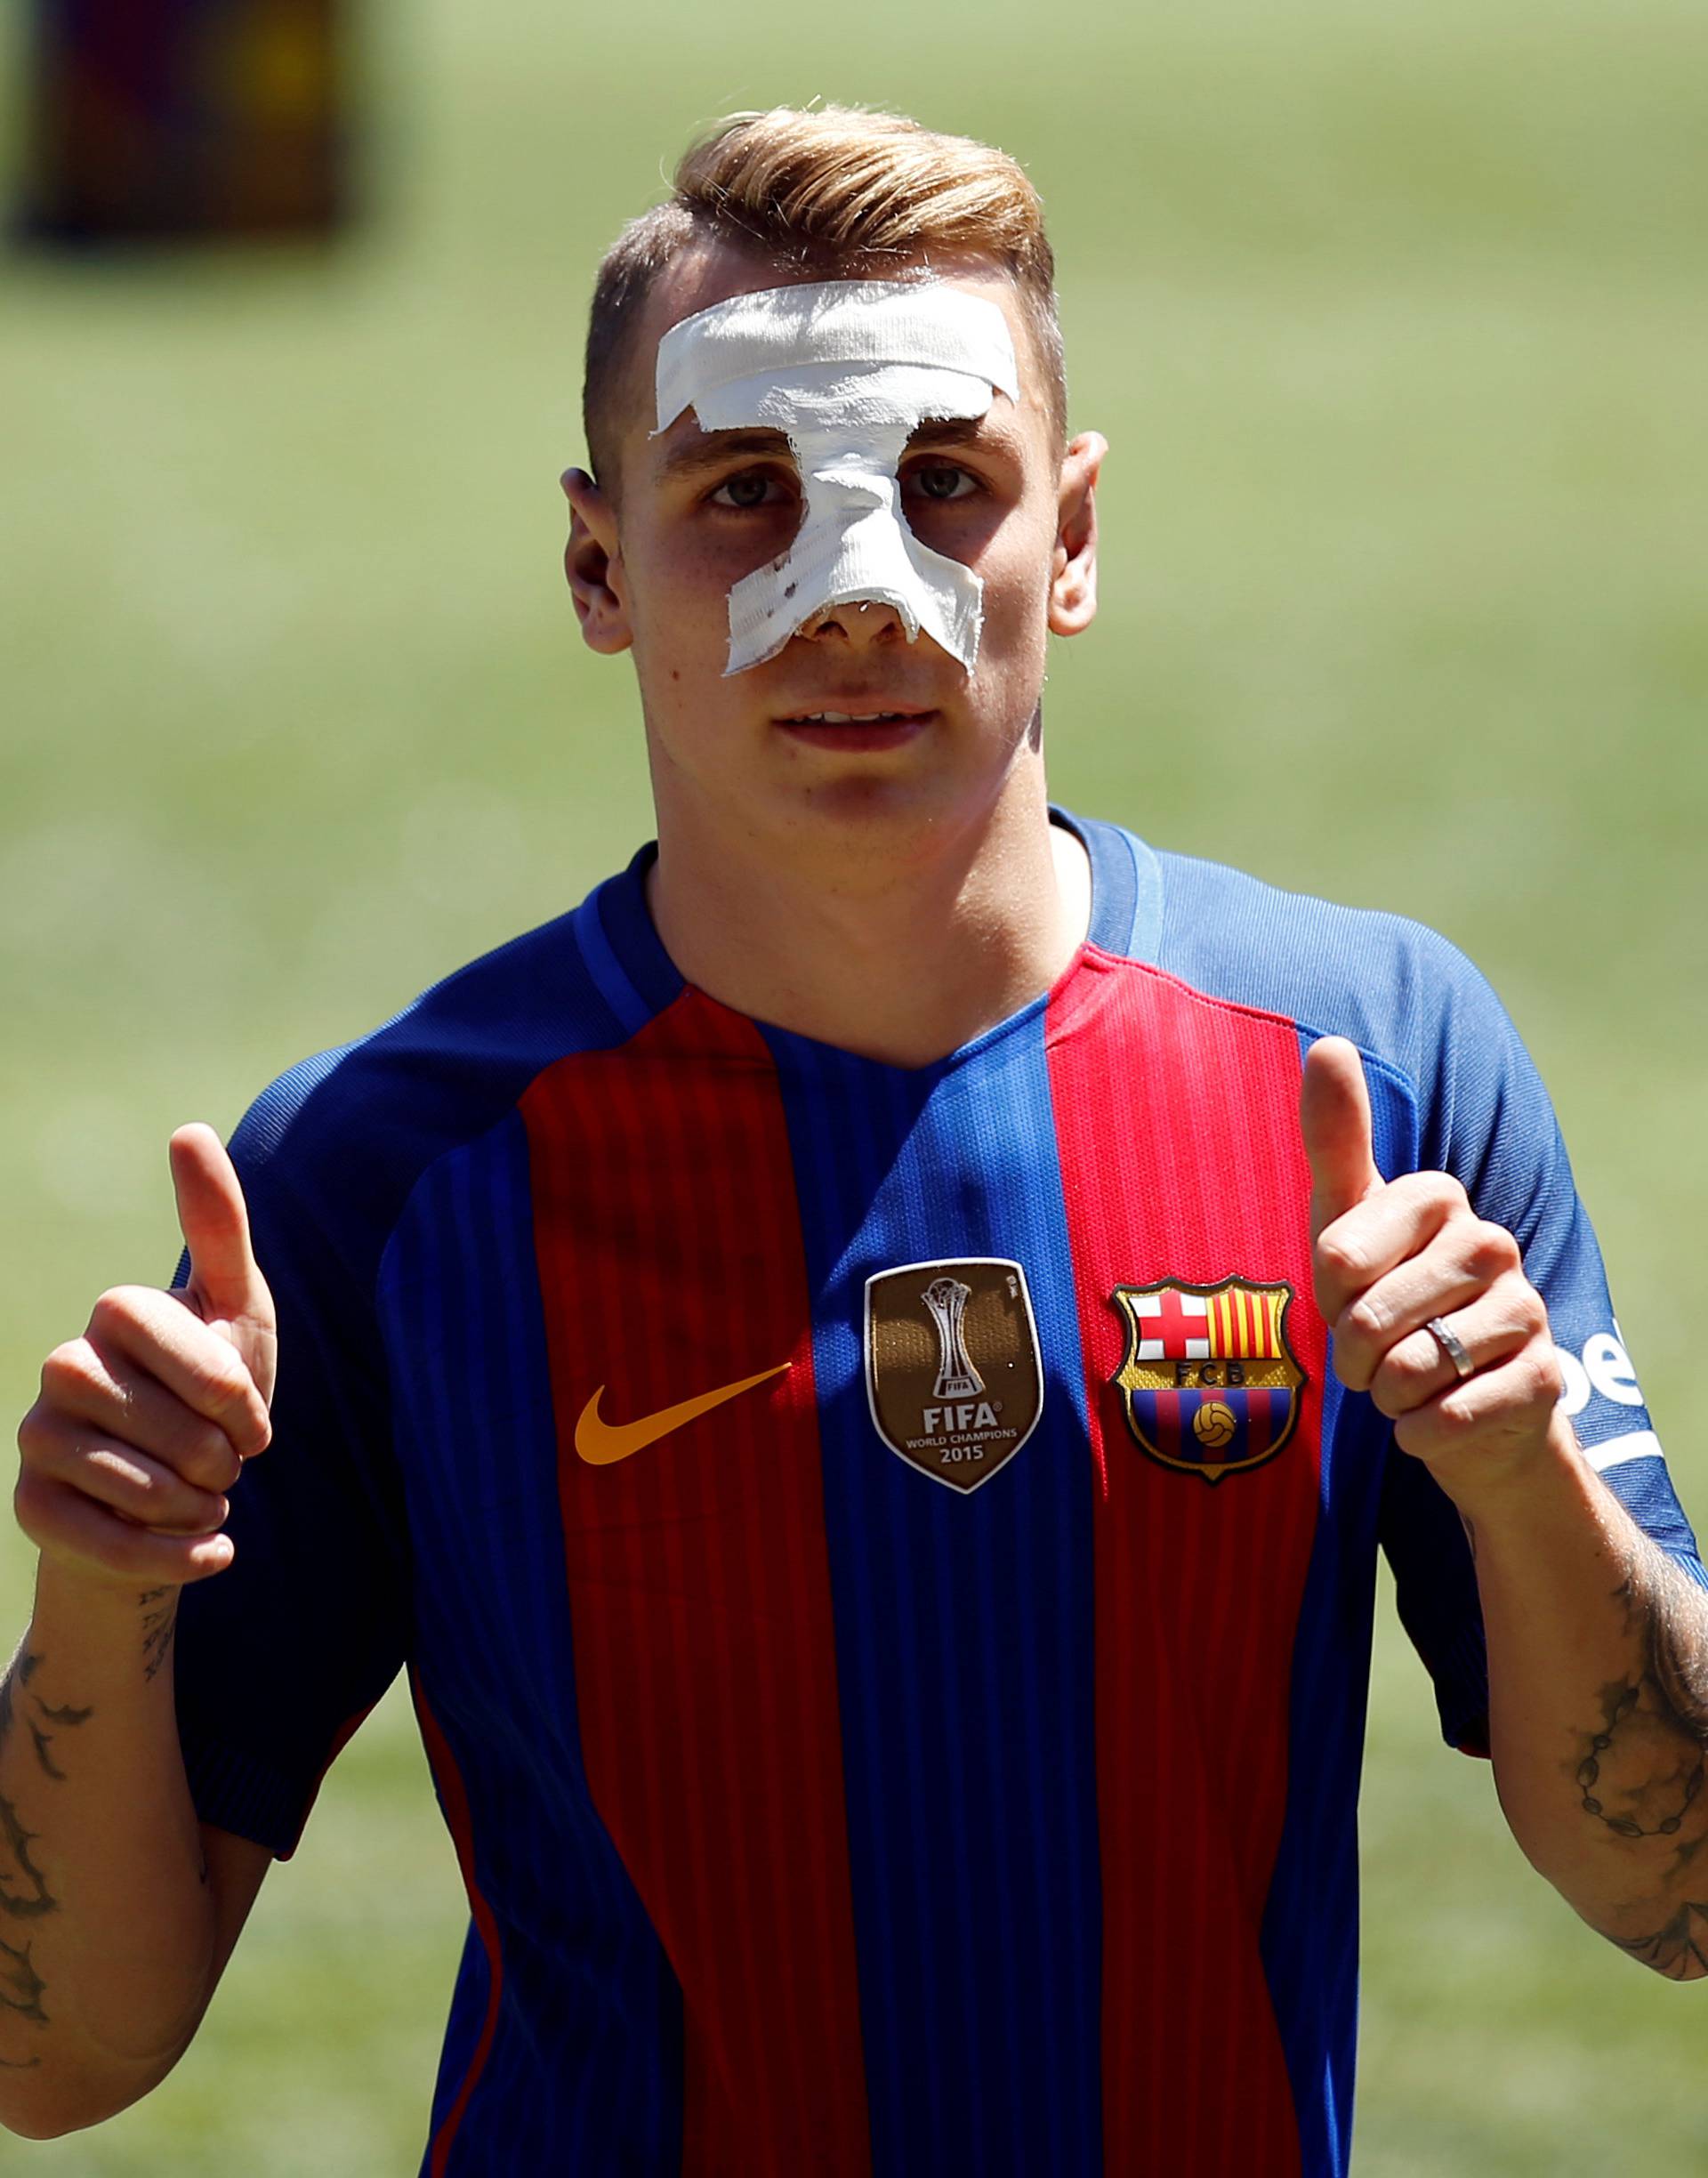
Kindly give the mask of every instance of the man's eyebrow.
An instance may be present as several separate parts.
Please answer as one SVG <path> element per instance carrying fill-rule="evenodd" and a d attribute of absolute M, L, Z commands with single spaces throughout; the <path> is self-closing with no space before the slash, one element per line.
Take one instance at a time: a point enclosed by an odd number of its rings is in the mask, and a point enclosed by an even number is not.
<path fill-rule="evenodd" d="M 657 472 L 663 480 L 677 480 L 702 474 L 743 458 L 794 460 L 793 451 L 784 432 L 769 427 L 698 432 L 660 456 Z M 1013 450 L 1013 435 L 987 412 L 982 417 L 923 419 L 909 437 L 906 450 L 910 455 L 946 447 L 964 448 L 984 443 L 995 450 Z"/>
<path fill-rule="evenodd" d="M 708 472 L 741 457 L 793 459 L 788 440 L 782 432 L 773 429 L 725 430 L 697 433 L 661 456 L 657 473 L 665 480 L 678 479 Z"/>
<path fill-rule="evenodd" d="M 993 421 L 989 411 L 979 417 L 923 419 L 908 439 L 907 453 L 927 452 L 941 447 L 968 448 L 984 444 L 995 449 L 1014 450 L 1015 436 L 1001 424 Z"/>

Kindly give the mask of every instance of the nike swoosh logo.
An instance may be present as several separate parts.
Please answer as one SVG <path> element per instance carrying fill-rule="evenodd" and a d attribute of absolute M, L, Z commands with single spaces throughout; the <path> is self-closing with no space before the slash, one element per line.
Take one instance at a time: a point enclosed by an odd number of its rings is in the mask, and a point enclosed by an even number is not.
<path fill-rule="evenodd" d="M 685 1400 L 631 1423 L 619 1425 L 608 1424 L 600 1418 L 599 1409 L 605 1385 L 595 1391 L 577 1419 L 575 1434 L 576 1449 L 584 1462 L 595 1465 L 612 1464 L 635 1454 L 719 1406 L 789 1368 L 786 1362 Z"/>

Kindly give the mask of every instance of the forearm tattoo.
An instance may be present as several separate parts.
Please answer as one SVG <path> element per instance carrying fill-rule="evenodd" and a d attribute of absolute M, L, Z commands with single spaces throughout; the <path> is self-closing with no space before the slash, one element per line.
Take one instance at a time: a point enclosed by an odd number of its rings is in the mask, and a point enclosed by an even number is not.
<path fill-rule="evenodd" d="M 1611 1934 L 1611 1941 L 1670 1979 L 1681 1980 L 1708 1972 L 1708 1901 L 1684 1901 L 1657 1929 L 1633 1939 Z"/>
<path fill-rule="evenodd" d="M 1636 1568 L 1615 1593 L 1634 1647 L 1630 1671 L 1601 1687 L 1598 1727 L 1585 1734 L 1572 1774 L 1584 1818 L 1641 1851 L 1640 1840 L 1664 1840 L 1671 1848 L 1671 1876 L 1661 1875 L 1653 1924 L 1633 1936 L 1606 1929 L 1609 1940 L 1664 1976 L 1683 1980 L 1708 1971 L 1708 1900 L 1668 1900 L 1666 1896 L 1708 1843 L 1708 1642 L 1703 1633 L 1703 1602 L 1672 1567 L 1664 1563 L 1650 1569 Z"/>
<path fill-rule="evenodd" d="M 1693 1859 L 1708 1838 L 1708 1803 L 1696 1820 L 1691 1811 L 1708 1778 L 1708 1647 L 1700 1630 L 1701 1610 L 1680 1596 L 1669 1574 L 1643 1581 L 1633 1572 L 1615 1593 L 1637 1650 L 1629 1673 L 1600 1688 L 1600 1721 L 1583 1748 L 1574 1773 L 1585 1815 L 1623 1839 L 1672 1838 L 1680 1867 Z"/>
<path fill-rule="evenodd" d="M 31 1851 L 42 1835 L 25 1827 L 15 1799 L 0 1790 L 0 2023 L 15 2017 L 38 2027 L 49 2023 L 43 2002 L 45 1985 L 33 1962 L 28 1930 L 33 1922 L 59 1909 L 60 1903 Z M 0 1755 L 4 1753 L 21 1716 L 38 1769 L 48 1779 L 64 1783 L 68 1775 L 53 1751 L 58 1741 L 89 1722 L 93 1707 L 49 1704 L 29 1683 L 44 1658 L 26 1646 L 0 1682 Z M 14 2069 L 39 2064 L 39 2056 L 19 2059 L 0 2053 L 0 2066 Z"/>
<path fill-rule="evenodd" d="M 39 2000 L 45 1985 L 31 1965 L 28 1943 L 15 1948 L 0 1938 L 0 2009 L 41 2025 L 48 2022 Z M 28 2061 L 39 2062 L 37 2058 Z"/>

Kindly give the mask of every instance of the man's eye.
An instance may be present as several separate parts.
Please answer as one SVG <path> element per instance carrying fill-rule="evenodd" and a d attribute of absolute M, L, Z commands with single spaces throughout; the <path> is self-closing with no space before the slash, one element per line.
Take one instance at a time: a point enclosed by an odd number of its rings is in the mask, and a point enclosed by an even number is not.
<path fill-rule="evenodd" d="M 947 463 L 935 463 L 914 469 L 906 482 L 922 496 L 937 502 L 953 501 L 968 496 L 979 488 L 977 481 L 964 468 Z"/>
<path fill-rule="evenodd" d="M 729 478 L 708 496 L 712 504 L 747 511 L 775 503 L 783 491 L 779 480 L 764 471 L 749 471 Z"/>

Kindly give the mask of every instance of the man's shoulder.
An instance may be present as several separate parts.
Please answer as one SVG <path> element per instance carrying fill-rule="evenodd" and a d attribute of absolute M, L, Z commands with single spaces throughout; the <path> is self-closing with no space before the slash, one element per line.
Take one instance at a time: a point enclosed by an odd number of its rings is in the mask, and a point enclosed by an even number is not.
<path fill-rule="evenodd" d="M 1160 854 L 1164 902 L 1161 946 L 1190 978 L 1195 970 L 1271 994 L 1268 1002 L 1309 1026 L 1345 1034 L 1349 1017 L 1365 1018 L 1374 1029 L 1391 1026 L 1392 1016 L 1487 987 L 1477 968 L 1450 940 L 1424 922 L 1391 910 L 1354 906 L 1283 887 L 1240 868 L 1165 851 Z"/>
<path fill-rule="evenodd" d="M 441 977 L 373 1028 L 298 1061 L 262 1091 L 246 1117 L 238 1136 L 254 1164 L 268 1163 L 288 1148 L 302 1149 L 303 1132 L 396 1123 L 403 1102 L 447 1078 L 509 1071 L 536 1055 L 547 1064 L 554 1052 L 552 992 L 568 998 L 577 957 L 571 911 L 507 941 Z"/>
<path fill-rule="evenodd" d="M 440 1157 L 503 1123 L 535 1077 L 565 1056 L 622 1041 L 633 1028 L 609 994 L 595 929 L 609 880 L 573 908 L 447 973 L 367 1033 L 307 1057 L 274 1079 L 254 1100 L 232 1136 L 231 1151 L 247 1193 L 289 1202 L 360 1254 L 362 1238 L 383 1237 L 418 1176 Z"/>
<path fill-rule="evenodd" d="M 1116 826 L 1098 826 L 1107 851 L 1116 837 L 1139 870 L 1131 939 L 1111 948 L 1149 961 L 1204 994 L 1284 1016 L 1309 1035 L 1342 1035 L 1421 1088 L 1463 1038 L 1511 1031 L 1502 1004 L 1478 968 L 1452 941 L 1425 923 L 1392 911 L 1352 906 L 1285 888 L 1234 866 L 1148 845 Z"/>

